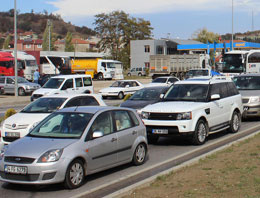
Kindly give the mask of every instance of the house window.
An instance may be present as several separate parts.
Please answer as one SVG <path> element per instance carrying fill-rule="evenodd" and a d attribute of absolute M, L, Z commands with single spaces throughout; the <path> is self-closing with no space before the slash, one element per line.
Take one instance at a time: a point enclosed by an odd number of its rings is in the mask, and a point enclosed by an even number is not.
<path fill-rule="evenodd" d="M 150 51 L 150 46 L 149 45 L 145 45 L 144 48 L 145 53 L 149 53 Z"/>
<path fill-rule="evenodd" d="M 163 54 L 163 46 L 157 46 L 157 51 L 156 49 L 157 53 L 158 54 Z"/>
<path fill-rule="evenodd" d="M 42 48 L 42 46 L 43 45 L 39 44 L 38 43 L 37 48 Z"/>
<path fill-rule="evenodd" d="M 30 44 L 26 44 L 26 48 L 31 48 L 31 45 Z"/>
<path fill-rule="evenodd" d="M 148 68 L 149 70 L 150 66 L 150 62 L 145 62 L 145 68 Z"/>

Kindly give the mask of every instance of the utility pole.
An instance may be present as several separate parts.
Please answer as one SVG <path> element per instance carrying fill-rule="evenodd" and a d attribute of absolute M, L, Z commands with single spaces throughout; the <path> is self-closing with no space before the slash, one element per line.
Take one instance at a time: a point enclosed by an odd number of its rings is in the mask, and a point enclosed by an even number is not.
<path fill-rule="evenodd" d="M 254 11 L 252 9 L 252 31 L 254 31 Z"/>
<path fill-rule="evenodd" d="M 233 49 L 233 39 L 234 41 L 233 36 L 233 31 L 234 27 L 233 22 L 234 24 L 233 20 L 234 22 L 233 17 L 234 19 L 233 14 L 234 11 L 233 6 L 233 0 L 232 1 L 232 39 L 231 46 L 232 44 L 231 49 L 232 51 Z"/>
<path fill-rule="evenodd" d="M 46 23 L 48 23 L 49 37 L 49 51 L 51 51 L 51 22 L 48 18 L 48 22 Z"/>
<path fill-rule="evenodd" d="M 18 75 L 17 60 L 17 15 L 16 17 L 17 13 L 16 4 L 16 0 L 14 0 L 14 35 L 15 33 L 14 40 L 14 50 L 15 66 L 15 97 L 18 97 L 18 85 L 17 81 Z"/>

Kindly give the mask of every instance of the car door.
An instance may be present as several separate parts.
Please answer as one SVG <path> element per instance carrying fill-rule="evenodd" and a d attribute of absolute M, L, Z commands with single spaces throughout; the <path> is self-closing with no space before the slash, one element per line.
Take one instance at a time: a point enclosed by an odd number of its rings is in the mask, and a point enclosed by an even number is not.
<path fill-rule="evenodd" d="M 113 117 L 115 122 L 115 126 L 118 140 L 118 149 L 117 147 L 118 153 L 118 161 L 121 162 L 126 160 L 132 158 L 133 154 L 131 149 L 138 135 L 138 128 L 135 119 L 135 123 L 132 117 L 136 115 L 131 115 L 129 111 L 125 110 L 116 110 L 114 111 L 113 112 Z"/>
<path fill-rule="evenodd" d="M 77 77 L 79 78 L 75 78 L 75 93 L 84 93 L 84 89 L 82 79 L 81 77 Z"/>
<path fill-rule="evenodd" d="M 67 79 L 64 83 L 61 89 L 61 92 L 64 93 L 75 93 L 74 90 L 75 92 L 73 79 Z"/>
<path fill-rule="evenodd" d="M 5 83 L 5 77 L 0 77 L 0 85 L 4 91 Z"/>
<path fill-rule="evenodd" d="M 110 111 L 106 111 L 97 116 L 93 123 L 92 124 L 88 133 L 88 140 L 86 143 L 86 149 L 88 152 L 89 157 L 88 166 L 91 171 L 95 171 L 99 169 L 103 169 L 111 166 L 117 163 L 117 135 L 114 130 L 114 127 L 111 113 Z M 93 138 L 93 133 L 96 132 L 102 132 L 103 134 L 102 136 L 97 138 Z"/>
<path fill-rule="evenodd" d="M 14 93 L 15 86 L 14 82 L 15 83 L 13 79 L 8 77 L 6 77 L 6 83 L 4 89 L 5 89 L 5 93 Z"/>
<path fill-rule="evenodd" d="M 221 85 L 220 84 L 222 94 L 222 98 L 223 112 L 223 122 L 227 122 L 225 123 L 228 124 L 230 118 L 230 114 L 232 109 L 232 106 L 234 102 L 231 98 L 231 93 L 228 92 L 230 92 L 228 87 L 227 83 L 220 83 Z"/>
<path fill-rule="evenodd" d="M 130 83 L 129 81 L 129 86 L 128 93 L 133 94 L 138 90 L 140 89 L 140 85 L 136 82 L 135 81 L 131 81 Z"/>

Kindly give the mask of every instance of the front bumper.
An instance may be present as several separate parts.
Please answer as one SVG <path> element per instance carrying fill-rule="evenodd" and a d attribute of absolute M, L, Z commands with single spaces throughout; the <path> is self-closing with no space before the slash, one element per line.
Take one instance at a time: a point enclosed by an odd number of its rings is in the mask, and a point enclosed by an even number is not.
<path fill-rule="evenodd" d="M 243 107 L 244 110 L 242 116 L 245 117 L 255 117 L 260 116 L 260 103 L 258 104 L 244 104 Z"/>
<path fill-rule="evenodd" d="M 8 144 L 12 143 L 14 141 L 23 137 L 29 133 L 29 125 L 28 127 L 24 129 L 20 129 L 14 130 L 3 127 L 1 133 L 1 143 L 2 141 L 5 145 Z M 6 136 L 5 132 L 17 133 L 20 135 L 18 136 Z"/>
<path fill-rule="evenodd" d="M 69 160 L 65 158 L 61 158 L 59 161 L 50 163 L 36 163 L 37 159 L 36 158 L 32 164 L 26 164 L 6 162 L 3 160 L 0 161 L 0 180 L 4 182 L 14 183 L 21 184 L 49 184 L 63 182 L 65 178 L 66 171 L 69 164 Z M 4 169 L 5 165 L 20 166 L 27 167 L 28 172 L 26 173 L 28 174 L 16 174 L 6 173 Z"/>
<path fill-rule="evenodd" d="M 110 92 L 104 93 L 100 92 L 102 93 L 98 93 L 105 97 L 114 97 L 118 96 L 118 92 Z"/>

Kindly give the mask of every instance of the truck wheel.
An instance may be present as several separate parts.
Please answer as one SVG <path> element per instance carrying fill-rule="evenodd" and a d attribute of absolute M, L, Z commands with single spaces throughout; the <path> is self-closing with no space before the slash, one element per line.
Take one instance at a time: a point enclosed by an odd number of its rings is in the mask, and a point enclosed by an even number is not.
<path fill-rule="evenodd" d="M 206 122 L 204 120 L 200 119 L 197 123 L 196 126 L 192 139 L 192 143 L 195 145 L 201 145 L 205 143 L 208 132 L 208 128 Z"/>
<path fill-rule="evenodd" d="M 140 73 L 138 73 L 138 76 L 142 76 L 142 74 Z"/>
<path fill-rule="evenodd" d="M 121 91 L 118 95 L 119 100 L 120 99 L 123 99 L 124 97 L 124 93 L 122 92 Z"/>
<path fill-rule="evenodd" d="M 238 132 L 239 129 L 241 124 L 241 116 L 239 112 L 235 111 L 234 111 L 232 116 L 229 130 L 231 133 L 235 133 Z"/>
<path fill-rule="evenodd" d="M 99 80 L 103 80 L 104 78 L 102 73 L 100 73 L 99 75 L 98 73 L 97 79 Z"/>
<path fill-rule="evenodd" d="M 128 73 L 127 76 L 131 76 L 131 73 Z"/>
<path fill-rule="evenodd" d="M 19 88 L 18 91 L 18 95 L 21 96 L 25 96 L 25 90 L 23 88 Z"/>

